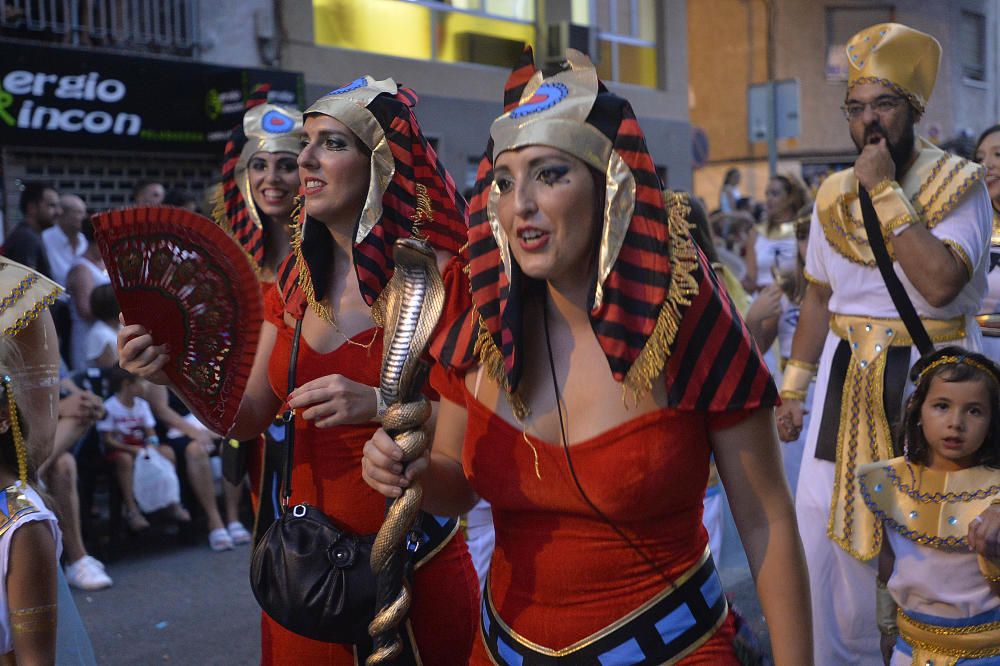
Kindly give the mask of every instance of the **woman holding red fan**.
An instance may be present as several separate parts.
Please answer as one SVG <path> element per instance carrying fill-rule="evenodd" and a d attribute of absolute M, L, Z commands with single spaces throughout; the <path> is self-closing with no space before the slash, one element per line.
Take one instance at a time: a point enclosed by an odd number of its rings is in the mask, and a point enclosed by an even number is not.
<path fill-rule="evenodd" d="M 383 522 L 384 499 L 361 480 L 360 467 L 363 445 L 376 429 L 381 415 L 377 389 L 382 358 L 382 337 L 378 327 L 385 304 L 380 297 L 393 271 L 392 247 L 395 240 L 421 234 L 438 250 L 449 301 L 442 321 L 468 303 L 458 253 L 465 241 L 464 202 L 422 132 L 412 111 L 417 95 L 389 79 L 378 82 L 367 75 L 320 98 L 304 113 L 305 142 L 297 162 L 306 198 L 292 240 L 292 254 L 277 270 L 277 284 L 265 294 L 265 318 L 250 379 L 230 437 L 246 440 L 267 429 L 285 402 L 294 410 L 295 440 L 291 504 L 307 503 L 319 508 L 336 523 L 357 534 L 373 534 Z M 437 526 L 429 553 L 413 574 L 413 603 L 404 637 L 415 639 L 414 653 L 427 664 L 466 664 L 474 638 L 478 582 L 455 521 L 429 520 Z M 355 645 L 317 642 L 294 634 L 265 615 L 262 626 L 262 662 L 355 664 Z M 124 326 L 118 341 L 121 365 L 134 373 L 162 383 L 169 354 L 140 325 Z M 293 392 L 288 391 L 290 361 L 297 324 L 301 324 Z"/>

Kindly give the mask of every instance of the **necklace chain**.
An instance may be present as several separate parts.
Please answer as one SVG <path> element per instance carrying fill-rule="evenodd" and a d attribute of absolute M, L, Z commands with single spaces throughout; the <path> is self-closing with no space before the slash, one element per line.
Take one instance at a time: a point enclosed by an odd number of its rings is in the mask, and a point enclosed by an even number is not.
<path fill-rule="evenodd" d="M 367 350 L 370 350 L 377 338 L 379 330 L 376 325 L 371 340 L 367 343 L 363 343 L 357 342 L 343 332 L 338 325 L 332 307 L 328 306 L 321 307 L 321 318 L 331 325 L 336 333 L 342 337 L 348 344 L 357 347 Z"/>

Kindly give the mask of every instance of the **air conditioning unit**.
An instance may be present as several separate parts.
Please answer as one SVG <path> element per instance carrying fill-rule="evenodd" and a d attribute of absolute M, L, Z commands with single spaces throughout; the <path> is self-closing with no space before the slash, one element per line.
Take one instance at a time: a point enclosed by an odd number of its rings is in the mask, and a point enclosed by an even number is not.
<path fill-rule="evenodd" d="M 547 24 L 544 45 L 543 63 L 548 64 L 565 60 L 565 53 L 567 48 L 572 48 L 587 54 L 595 64 L 599 61 L 599 51 L 597 45 L 597 30 L 591 26 L 574 24 L 568 21 Z"/>

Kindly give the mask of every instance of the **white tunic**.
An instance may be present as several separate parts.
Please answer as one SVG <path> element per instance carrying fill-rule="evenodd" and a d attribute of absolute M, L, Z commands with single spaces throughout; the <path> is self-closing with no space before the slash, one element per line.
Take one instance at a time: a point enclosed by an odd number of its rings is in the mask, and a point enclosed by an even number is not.
<path fill-rule="evenodd" d="M 758 232 L 754 246 L 757 268 L 757 283 L 760 288 L 771 284 L 775 281 L 771 270 L 776 269 L 780 273 L 789 274 L 795 272 L 798 253 L 796 238 L 769 239 L 763 232 Z"/>
<path fill-rule="evenodd" d="M 893 267 L 919 315 L 926 318 L 949 319 L 961 316 L 971 317 L 978 313 L 987 290 L 986 272 L 989 266 L 989 249 L 992 219 L 992 209 L 985 185 L 977 182 L 949 214 L 929 231 L 941 241 L 957 244 L 968 258 L 973 268 L 972 278 L 967 282 L 955 299 L 940 308 L 931 306 L 912 284 L 897 261 Z M 830 286 L 833 291 L 828 305 L 830 312 L 849 315 L 898 318 L 898 314 L 877 266 L 866 266 L 851 261 L 833 249 L 825 236 L 822 226 L 814 209 L 811 222 L 805 270 L 809 276 Z"/>
<path fill-rule="evenodd" d="M 888 528 L 886 534 L 895 555 L 895 565 L 887 586 L 893 598 L 904 611 L 952 619 L 968 618 L 1000 607 L 1000 597 L 994 594 L 979 568 L 976 554 L 969 552 L 949 552 L 918 544 Z M 911 666 L 912 658 L 896 649 L 890 666 Z"/>
<path fill-rule="evenodd" d="M 987 293 L 980 314 L 1000 314 L 1000 243 L 991 244 L 989 263 L 987 267 Z M 983 350 L 986 355 L 995 361 L 1000 362 L 1000 336 L 990 336 L 984 335 L 983 344 Z M 1000 213 L 994 214 L 1000 219 Z M 994 224 L 998 224 L 995 219 Z"/>
<path fill-rule="evenodd" d="M 37 511 L 29 511 L 19 516 L 6 518 L 9 526 L 0 535 L 0 574 L 4 583 L 0 587 L 0 654 L 7 654 L 14 649 L 9 612 L 6 583 L 10 558 L 10 550 L 14 534 L 22 526 L 31 522 L 44 521 L 51 530 L 56 543 L 56 560 L 52 564 L 56 567 L 62 551 L 61 535 L 55 515 L 46 506 L 34 489 L 28 487 L 23 493 Z M 6 514 L 8 505 L 6 496 L 0 494 L 3 510 Z M 5 493 L 16 493 L 12 485 L 0 492 Z"/>

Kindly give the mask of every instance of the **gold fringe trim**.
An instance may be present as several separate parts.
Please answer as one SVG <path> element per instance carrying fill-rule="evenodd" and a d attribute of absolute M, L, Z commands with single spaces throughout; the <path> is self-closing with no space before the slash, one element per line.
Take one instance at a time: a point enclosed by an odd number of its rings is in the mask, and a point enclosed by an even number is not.
<path fill-rule="evenodd" d="M 328 305 L 321 303 L 317 300 L 309 267 L 302 252 L 305 219 L 300 223 L 293 223 L 290 244 L 295 257 L 296 264 L 299 274 L 298 279 L 299 285 L 305 295 L 309 305 L 317 316 L 329 323 L 333 323 L 332 311 Z M 295 207 L 293 211 L 292 220 L 297 220 L 302 209 L 303 197 L 299 196 Z"/>
<path fill-rule="evenodd" d="M 224 194 L 224 187 L 220 184 L 213 189 L 213 193 L 210 198 L 211 212 L 211 216 L 215 223 L 231 235 L 233 235 L 233 231 L 228 219 L 225 207 Z"/>
<path fill-rule="evenodd" d="M 416 202 L 417 202 L 416 208 L 411 218 L 413 224 L 411 228 L 411 236 L 419 240 L 428 241 L 428 238 L 422 232 L 421 228 L 424 222 L 433 222 L 431 199 L 430 199 L 427 188 L 424 184 L 417 183 L 415 186 Z"/>
<path fill-rule="evenodd" d="M 385 329 L 386 312 L 388 300 L 388 289 L 383 289 L 370 308 L 370 315 L 377 328 Z"/>
<path fill-rule="evenodd" d="M 698 253 L 687 227 L 687 216 L 691 210 L 686 197 L 666 195 L 665 202 L 668 206 L 668 225 L 671 272 L 668 294 L 662 306 L 653 331 L 639 355 L 628 371 L 623 383 L 626 405 L 630 397 L 635 405 L 651 389 L 653 380 L 662 374 L 681 323 L 683 308 L 690 305 L 693 297 L 699 293 L 699 284 L 694 275 L 698 268 Z"/>
<path fill-rule="evenodd" d="M 517 392 L 512 392 L 507 379 L 503 357 L 499 349 L 495 344 L 485 323 L 476 310 L 474 317 L 479 321 L 479 329 L 474 347 L 474 354 L 488 374 L 504 392 L 515 416 L 519 421 L 523 421 L 530 413 L 526 404 Z"/>
<path fill-rule="evenodd" d="M 830 284 L 822 281 L 815 277 L 803 269 L 803 276 L 806 282 L 813 284 L 820 287 L 830 288 Z"/>
<path fill-rule="evenodd" d="M 951 249 L 960 259 L 966 269 L 968 278 L 971 280 L 974 274 L 974 268 L 970 258 L 964 248 L 956 241 L 952 239 L 944 239 L 942 242 Z"/>
<path fill-rule="evenodd" d="M 224 189 L 220 184 L 214 190 L 214 192 L 210 198 L 210 203 L 212 207 L 211 213 L 211 217 L 215 223 L 227 233 L 236 243 L 244 255 L 248 260 L 259 280 L 263 272 L 262 268 L 254 258 L 238 240 L 230 222 L 225 208 Z M 253 204 L 248 204 L 244 199 L 244 206 Z"/>

